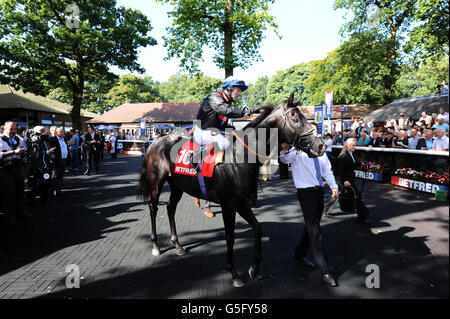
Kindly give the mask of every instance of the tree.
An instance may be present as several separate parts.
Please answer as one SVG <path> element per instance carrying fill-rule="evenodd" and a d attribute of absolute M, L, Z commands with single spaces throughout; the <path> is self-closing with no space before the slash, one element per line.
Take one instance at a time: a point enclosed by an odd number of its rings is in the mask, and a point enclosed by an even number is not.
<path fill-rule="evenodd" d="M 159 2 L 165 2 L 174 5 L 174 10 L 169 12 L 169 16 L 174 18 L 173 25 L 167 28 L 170 37 L 164 37 L 165 45 L 168 50 L 168 59 L 176 57 L 181 59 L 180 66 L 191 73 L 198 72 L 198 62 L 202 60 L 203 49 L 204 45 L 214 50 L 213 62 L 220 68 L 225 69 L 225 77 L 233 75 L 233 68 L 240 67 L 244 69 L 250 65 L 252 60 L 262 60 L 258 51 L 267 26 L 272 27 L 276 33 L 277 26 L 269 12 L 269 6 L 275 0 L 221 0 L 213 1 L 191 0 L 155 0 Z"/>
<path fill-rule="evenodd" d="M 267 86 L 270 79 L 266 76 L 262 76 L 264 77 L 259 77 L 256 81 L 254 85 L 250 84 L 248 90 L 244 92 L 242 98 L 245 104 L 249 107 L 259 107 L 263 105 L 267 102 Z"/>
<path fill-rule="evenodd" d="M 382 78 L 384 89 L 384 101 L 392 100 L 394 93 L 394 85 L 400 73 L 400 41 L 405 34 L 409 31 L 411 25 L 415 20 L 415 10 L 418 0 L 335 0 L 334 9 L 343 8 L 349 10 L 353 13 L 353 18 L 342 27 L 342 34 L 352 35 L 359 34 L 363 34 L 370 30 L 378 32 L 385 39 L 386 49 L 385 53 L 387 62 L 386 66 L 388 71 Z"/>
<path fill-rule="evenodd" d="M 190 77 L 186 74 L 177 73 L 177 74 L 171 76 L 167 82 L 161 83 L 159 90 L 161 98 L 163 102 L 192 102 L 201 103 L 206 96 L 214 91 L 218 91 L 221 89 L 222 81 L 218 79 L 207 77 L 200 73 Z"/>
<path fill-rule="evenodd" d="M 159 102 L 160 100 L 158 88 L 159 83 L 155 81 L 149 76 L 142 78 L 131 74 L 127 74 L 120 77 L 119 81 L 113 86 L 105 96 L 106 104 L 110 109 L 125 103 L 146 103 Z"/>
<path fill-rule="evenodd" d="M 267 100 L 278 105 L 286 101 L 292 91 L 297 91 L 300 95 L 302 105 L 307 105 L 309 102 L 306 92 L 305 81 L 311 74 L 312 66 L 312 62 L 302 63 L 293 66 L 285 70 L 277 72 L 268 82 L 267 87 Z"/>
<path fill-rule="evenodd" d="M 410 36 L 410 40 L 406 48 L 408 52 L 415 53 L 425 59 L 433 55 L 440 54 L 449 55 L 449 4 L 448 0 L 419 0 L 415 11 L 416 25 L 411 32 Z"/>
<path fill-rule="evenodd" d="M 0 82 L 37 94 L 46 95 L 53 89 L 66 86 L 64 81 L 68 81 L 72 97 L 72 106 L 71 115 L 74 128 L 81 129 L 80 111 L 86 84 L 92 82 L 109 74 L 109 66 L 114 65 L 132 71 L 145 72 L 137 62 L 138 48 L 156 44 L 155 40 L 146 34 L 152 29 L 149 19 L 139 11 L 116 6 L 116 0 L 79 0 L 75 6 L 71 0 L 0 0 L 0 61 Z"/>

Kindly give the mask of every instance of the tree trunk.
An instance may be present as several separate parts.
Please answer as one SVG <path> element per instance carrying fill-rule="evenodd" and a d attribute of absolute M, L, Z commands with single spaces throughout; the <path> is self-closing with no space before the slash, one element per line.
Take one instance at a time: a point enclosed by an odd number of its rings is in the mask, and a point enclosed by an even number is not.
<path fill-rule="evenodd" d="M 233 27 L 232 23 L 231 18 L 233 11 L 233 4 L 234 0 L 227 0 L 226 3 L 225 17 L 224 30 L 224 50 L 225 58 L 224 56 L 225 62 L 225 78 L 233 75 L 233 46 L 232 48 L 233 40 Z"/>
<path fill-rule="evenodd" d="M 82 131 L 81 111 L 82 97 L 82 93 L 78 92 L 73 92 L 73 96 L 72 109 L 70 113 L 71 115 L 72 121 L 72 125 L 73 129 Z"/>

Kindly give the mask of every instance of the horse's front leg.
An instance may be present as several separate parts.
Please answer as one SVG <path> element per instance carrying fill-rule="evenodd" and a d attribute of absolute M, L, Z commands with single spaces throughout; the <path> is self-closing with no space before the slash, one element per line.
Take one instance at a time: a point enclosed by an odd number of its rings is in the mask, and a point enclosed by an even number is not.
<path fill-rule="evenodd" d="M 244 287 L 244 282 L 235 269 L 233 259 L 233 250 L 235 238 L 235 224 L 236 214 L 235 210 L 228 208 L 228 209 L 222 206 L 222 215 L 224 223 L 225 229 L 225 233 L 227 248 L 227 257 L 226 261 L 225 270 L 230 272 L 232 276 L 232 285 L 235 287 Z"/>
<path fill-rule="evenodd" d="M 254 263 L 250 266 L 249 270 L 249 274 L 250 278 L 254 279 L 258 274 L 261 261 L 262 257 L 261 247 L 262 229 L 260 224 L 257 220 L 252 210 L 247 202 L 237 211 L 249 224 L 252 228 L 254 232 L 255 240 L 254 259 Z"/>

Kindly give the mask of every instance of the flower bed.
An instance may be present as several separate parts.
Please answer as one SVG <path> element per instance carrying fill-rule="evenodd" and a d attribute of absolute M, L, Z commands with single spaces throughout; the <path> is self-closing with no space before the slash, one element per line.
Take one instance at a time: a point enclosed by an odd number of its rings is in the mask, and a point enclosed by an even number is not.
<path fill-rule="evenodd" d="M 383 181 L 383 177 L 382 173 L 383 169 L 381 165 L 374 162 L 362 162 L 359 170 L 355 170 L 355 177 L 369 180 L 382 182 Z"/>
<path fill-rule="evenodd" d="M 407 188 L 429 193 L 434 193 L 438 190 L 442 190 L 449 191 L 449 176 L 448 171 L 443 174 L 438 174 L 438 173 L 429 171 L 425 172 L 421 172 L 414 170 L 410 168 L 404 168 L 402 169 L 397 169 L 394 174 L 391 178 L 391 184 L 396 185 Z"/>

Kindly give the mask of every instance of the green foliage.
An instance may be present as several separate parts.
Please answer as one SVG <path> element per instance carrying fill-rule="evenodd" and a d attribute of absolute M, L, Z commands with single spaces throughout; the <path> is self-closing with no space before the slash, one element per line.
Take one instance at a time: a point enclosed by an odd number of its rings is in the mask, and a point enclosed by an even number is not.
<path fill-rule="evenodd" d="M 150 21 L 139 11 L 116 6 L 116 0 L 75 1 L 79 11 L 79 27 L 74 27 L 73 20 L 65 9 L 74 2 L 70 0 L 0 0 L 0 82 L 10 84 L 15 87 L 41 95 L 45 95 L 53 89 L 70 87 L 72 95 L 72 119 L 75 128 L 81 128 L 80 111 L 85 85 L 109 74 L 108 66 L 115 65 L 122 69 L 140 72 L 144 71 L 137 62 L 138 48 L 156 44 L 155 40 L 146 34 L 151 30 Z"/>
<path fill-rule="evenodd" d="M 424 58 L 428 57 L 435 54 L 449 54 L 449 4 L 448 0 L 419 0 L 416 9 L 415 13 L 417 24 L 410 33 L 410 40 L 406 48 L 408 52 L 413 53 Z"/>
<path fill-rule="evenodd" d="M 173 24 L 167 30 L 170 37 L 163 37 L 168 51 L 168 59 L 176 57 L 180 59 L 180 67 L 192 73 L 198 72 L 198 63 L 202 60 L 203 48 L 208 47 L 214 50 L 213 62 L 219 67 L 226 70 L 225 76 L 232 75 L 233 68 L 240 67 L 244 69 L 250 65 L 252 60 L 262 60 L 259 51 L 261 41 L 264 37 L 264 32 L 268 26 L 276 30 L 277 26 L 269 11 L 269 6 L 275 0 L 220 0 L 214 1 L 192 0 L 156 0 L 156 1 L 169 3 L 174 6 L 173 11 L 169 12 L 169 16 L 173 18 Z"/>
<path fill-rule="evenodd" d="M 131 74 L 127 74 L 120 77 L 119 81 L 113 86 L 105 96 L 107 108 L 112 108 L 125 103 L 146 103 L 159 102 L 159 91 L 158 89 L 159 83 L 155 81 L 149 76 L 143 78 Z"/>
<path fill-rule="evenodd" d="M 192 102 L 201 103 L 207 95 L 213 92 L 221 90 L 222 81 L 218 79 L 207 77 L 200 73 L 197 74 L 191 77 L 185 74 L 178 73 L 171 76 L 168 81 L 160 84 L 159 88 L 159 92 L 162 102 Z"/>
<path fill-rule="evenodd" d="M 448 55 L 443 57 L 437 54 L 430 57 L 423 63 L 419 66 L 416 66 L 409 64 L 403 66 L 401 75 L 397 83 L 397 92 L 398 97 L 415 97 L 435 94 L 436 90 L 436 86 L 444 81 L 448 82 L 449 66 L 449 59 Z"/>
<path fill-rule="evenodd" d="M 256 81 L 254 85 L 250 84 L 248 90 L 243 93 L 241 99 L 243 100 L 243 104 L 247 105 L 249 107 L 259 107 L 267 102 L 267 86 L 270 79 L 266 76 L 262 76 L 264 77 L 259 77 Z"/>
<path fill-rule="evenodd" d="M 297 92 L 296 96 L 300 94 L 302 105 L 307 105 L 309 102 L 308 92 L 306 90 L 305 81 L 311 74 L 313 64 L 309 62 L 307 63 L 302 63 L 293 66 L 285 70 L 277 72 L 268 82 L 267 87 L 267 100 L 278 105 L 279 105 L 285 102 L 293 91 Z"/>

